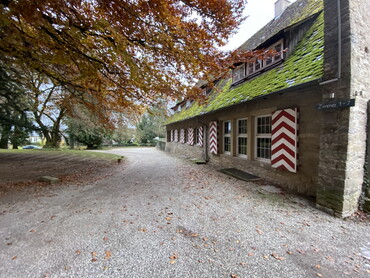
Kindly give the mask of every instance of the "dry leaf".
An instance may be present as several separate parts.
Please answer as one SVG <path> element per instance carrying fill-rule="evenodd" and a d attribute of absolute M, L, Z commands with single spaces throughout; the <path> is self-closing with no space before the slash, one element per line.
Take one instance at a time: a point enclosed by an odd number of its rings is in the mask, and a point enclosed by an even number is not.
<path fill-rule="evenodd" d="M 105 251 L 105 257 L 103 258 L 107 259 L 111 258 L 111 252 L 109 251 Z"/>
<path fill-rule="evenodd" d="M 317 269 L 320 269 L 322 267 L 319 265 L 315 265 L 316 270 Z"/>
<path fill-rule="evenodd" d="M 97 261 L 97 257 L 96 259 L 95 257 L 91 259 L 91 262 L 96 262 Z"/>
<path fill-rule="evenodd" d="M 76 250 L 75 253 L 77 254 L 81 254 L 81 251 L 80 250 Z"/>
<path fill-rule="evenodd" d="M 194 237 L 198 237 L 198 234 L 196 233 L 192 233 L 191 236 Z"/>
<path fill-rule="evenodd" d="M 95 252 L 91 252 L 91 255 L 94 257 L 96 257 L 97 253 Z"/>
<path fill-rule="evenodd" d="M 245 266 L 247 264 L 245 262 L 241 262 L 239 263 L 241 266 Z"/>
<path fill-rule="evenodd" d="M 110 239 L 108 237 L 104 237 L 103 239 L 104 241 L 108 241 Z"/>
<path fill-rule="evenodd" d="M 177 262 L 175 260 L 171 260 L 170 263 L 171 264 L 175 264 Z"/>
<path fill-rule="evenodd" d="M 32 233 L 36 231 L 33 229 L 29 231 L 32 232 Z"/>
<path fill-rule="evenodd" d="M 292 255 L 294 253 L 291 251 L 286 251 L 287 254 Z"/>
<path fill-rule="evenodd" d="M 278 256 L 276 253 L 272 253 L 271 256 L 275 258 L 277 260 L 285 260 L 285 258 L 283 257 Z"/>
<path fill-rule="evenodd" d="M 261 235 L 264 234 L 263 231 L 262 231 L 258 229 L 257 228 L 256 232 Z"/>
<path fill-rule="evenodd" d="M 255 253 L 250 252 L 246 255 L 251 256 L 255 255 L 253 254 Z"/>
<path fill-rule="evenodd" d="M 316 276 L 321 277 L 322 277 L 322 274 L 318 273 L 316 273 Z"/>
<path fill-rule="evenodd" d="M 238 278 L 240 277 L 236 274 L 231 274 L 230 277 L 233 278 Z"/>
<path fill-rule="evenodd" d="M 17 258 L 17 256 L 15 256 L 11 259 L 14 260 L 18 259 Z"/>
<path fill-rule="evenodd" d="M 165 219 L 168 221 L 172 220 L 171 219 L 171 217 L 166 217 Z"/>

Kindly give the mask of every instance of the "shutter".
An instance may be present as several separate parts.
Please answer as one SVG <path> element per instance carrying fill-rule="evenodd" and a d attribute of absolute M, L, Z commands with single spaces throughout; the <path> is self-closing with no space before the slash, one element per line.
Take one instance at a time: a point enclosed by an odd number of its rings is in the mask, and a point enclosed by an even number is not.
<path fill-rule="evenodd" d="M 186 130 L 182 129 L 180 131 L 180 143 L 184 144 L 185 142 L 185 131 Z"/>
<path fill-rule="evenodd" d="M 174 142 L 178 142 L 178 130 L 174 130 Z"/>
<path fill-rule="evenodd" d="M 189 128 L 188 131 L 188 141 L 187 143 L 192 146 L 194 145 L 194 130 L 193 128 Z"/>
<path fill-rule="evenodd" d="M 297 172 L 297 159 L 298 145 L 297 147 L 298 139 L 298 111 L 296 107 L 292 109 L 287 109 L 276 111 L 272 116 L 272 124 L 271 161 L 271 165 L 273 168 L 277 168 L 289 171 L 295 173 Z"/>
<path fill-rule="evenodd" d="M 210 152 L 212 154 L 218 154 L 217 135 L 217 121 L 211 121 L 209 127 L 210 132 L 209 136 Z"/>
<path fill-rule="evenodd" d="M 204 138 L 203 133 L 203 126 L 201 126 L 197 129 L 199 130 L 198 137 L 198 143 L 199 141 L 198 145 L 201 147 L 203 147 L 204 144 L 203 139 Z"/>
<path fill-rule="evenodd" d="M 170 142 L 173 142 L 174 140 L 174 130 L 171 130 L 170 133 Z"/>

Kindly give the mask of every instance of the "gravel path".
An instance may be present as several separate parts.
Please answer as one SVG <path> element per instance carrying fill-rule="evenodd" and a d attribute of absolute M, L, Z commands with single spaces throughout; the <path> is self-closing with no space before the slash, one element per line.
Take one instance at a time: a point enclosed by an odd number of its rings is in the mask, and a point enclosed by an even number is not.
<path fill-rule="evenodd" d="M 125 156 L 126 160 L 115 174 L 95 183 L 82 186 L 70 185 L 56 185 L 46 188 L 13 192 L 16 196 L 9 202 L 9 196 L 0 195 L 0 277 L 145 277 L 152 278 L 179 277 L 183 278 L 192 277 L 267 277 L 334 277 L 370 277 L 370 260 L 363 257 L 369 249 L 370 224 L 366 222 L 336 219 L 315 209 L 309 201 L 292 195 L 282 193 L 272 187 L 243 182 L 214 171 L 206 165 L 196 165 L 150 148 L 128 148 L 110 151 Z"/>

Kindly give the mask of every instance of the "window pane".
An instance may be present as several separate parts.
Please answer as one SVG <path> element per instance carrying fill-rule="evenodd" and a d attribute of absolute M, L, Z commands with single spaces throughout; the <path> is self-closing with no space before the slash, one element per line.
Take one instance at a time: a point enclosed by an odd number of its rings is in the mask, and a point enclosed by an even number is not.
<path fill-rule="evenodd" d="M 230 134 L 231 132 L 231 122 L 227 121 L 225 122 L 224 123 L 224 133 L 226 134 Z"/>
<path fill-rule="evenodd" d="M 231 142 L 230 137 L 224 137 L 224 151 L 226 152 L 230 152 L 231 150 Z"/>
<path fill-rule="evenodd" d="M 245 119 L 241 120 L 238 120 L 238 133 L 241 134 L 247 134 L 247 120 Z"/>
<path fill-rule="evenodd" d="M 247 155 L 247 138 L 245 137 L 239 137 L 238 140 L 238 154 L 245 155 Z"/>
<path fill-rule="evenodd" d="M 271 132 L 271 116 L 266 116 L 268 117 L 259 117 L 257 120 L 257 134 L 270 134 Z"/>
<path fill-rule="evenodd" d="M 271 158 L 271 138 L 257 138 L 257 156 L 258 158 L 269 159 Z"/>
<path fill-rule="evenodd" d="M 259 61 L 259 60 L 255 62 L 255 69 L 256 71 L 262 68 L 262 61 Z"/>

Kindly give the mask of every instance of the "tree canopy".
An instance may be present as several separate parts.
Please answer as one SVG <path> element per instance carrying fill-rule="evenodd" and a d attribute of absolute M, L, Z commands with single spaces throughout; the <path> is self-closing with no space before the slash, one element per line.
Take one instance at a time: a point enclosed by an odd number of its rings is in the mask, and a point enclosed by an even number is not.
<path fill-rule="evenodd" d="M 107 117 L 107 111 L 137 110 L 144 104 L 152 104 L 169 97 L 176 98 L 187 93 L 194 94 L 192 87 L 194 81 L 210 74 L 220 73 L 223 66 L 222 62 L 226 55 L 219 51 L 217 47 L 224 45 L 241 21 L 245 0 L 66 0 L 0 0 L 0 61 L 3 66 L 17 70 L 25 70 L 43 74 L 53 82 L 69 91 L 76 102 L 82 103 L 102 117 Z"/>

